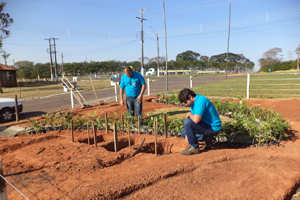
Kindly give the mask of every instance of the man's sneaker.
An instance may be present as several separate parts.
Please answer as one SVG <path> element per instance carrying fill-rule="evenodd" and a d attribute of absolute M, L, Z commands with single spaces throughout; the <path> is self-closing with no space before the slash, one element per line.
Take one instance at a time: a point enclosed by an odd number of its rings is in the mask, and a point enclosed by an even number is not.
<path fill-rule="evenodd" d="M 199 154 L 200 152 L 198 148 L 194 148 L 190 146 L 190 147 L 182 151 L 179 152 L 184 155 L 188 155 Z"/>
<path fill-rule="evenodd" d="M 205 140 L 205 144 L 204 149 L 211 149 L 213 146 L 213 140 L 212 142 L 213 138 L 207 138 L 209 139 Z"/>

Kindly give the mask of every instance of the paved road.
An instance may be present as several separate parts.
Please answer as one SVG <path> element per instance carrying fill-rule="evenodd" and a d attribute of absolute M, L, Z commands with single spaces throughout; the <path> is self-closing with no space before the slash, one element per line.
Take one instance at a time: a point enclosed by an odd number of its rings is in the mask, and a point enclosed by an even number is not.
<path fill-rule="evenodd" d="M 57 97 L 48 98 L 26 101 L 22 102 L 24 109 L 20 115 L 20 119 L 25 119 L 26 117 L 30 117 L 48 113 L 71 108 L 71 104 L 70 95 L 66 93 L 66 95 L 57 96 Z M 186 87 L 190 87 L 190 81 L 189 77 L 178 77 L 174 78 L 168 78 L 168 91 L 179 89 Z M 155 94 L 157 93 L 166 91 L 166 77 L 153 77 L 151 84 L 151 94 Z M 193 77 L 193 86 L 201 85 L 214 82 L 220 81 L 225 79 L 225 76 L 214 76 L 210 77 Z M 105 89 L 97 91 L 97 95 L 99 100 L 103 100 L 106 102 L 110 102 L 115 101 L 114 93 L 114 88 Z M 89 105 L 92 105 L 97 103 L 95 95 L 93 91 L 87 92 L 81 92 L 82 96 L 85 98 Z M 227 76 L 228 79 L 238 78 L 245 77 L 245 76 Z M 75 106 L 81 106 L 74 97 Z M 145 95 L 148 95 L 148 90 L 146 88 Z M 119 88 L 117 89 L 118 95 L 119 100 Z"/>

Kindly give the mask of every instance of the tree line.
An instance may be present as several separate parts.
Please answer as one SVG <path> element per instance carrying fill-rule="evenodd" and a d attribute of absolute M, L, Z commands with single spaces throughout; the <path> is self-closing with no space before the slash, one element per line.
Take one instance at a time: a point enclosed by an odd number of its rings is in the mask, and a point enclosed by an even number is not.
<path fill-rule="evenodd" d="M 132 66 L 134 71 L 141 71 L 140 58 L 139 61 L 126 62 L 116 61 L 117 60 L 105 61 L 75 62 L 69 63 L 57 64 L 58 75 L 62 75 L 62 74 L 74 76 L 79 76 L 91 74 L 102 74 L 122 72 L 125 66 Z M 207 70 L 226 70 L 227 53 L 216 55 L 210 57 L 206 56 L 202 56 L 198 53 L 191 51 L 187 51 L 181 53 L 176 56 L 176 60 L 172 60 L 168 61 L 168 70 Z M 20 61 L 15 63 L 14 67 L 18 68 L 17 74 L 19 78 L 34 79 L 40 76 L 40 78 L 47 78 L 51 77 L 50 67 L 50 63 L 35 63 L 28 61 Z M 254 63 L 247 58 L 242 54 L 228 53 L 227 72 L 234 72 L 251 71 L 254 67 Z M 157 69 L 157 57 L 152 58 L 144 57 L 144 70 L 146 71 L 152 68 Z M 164 67 L 166 65 L 165 61 L 165 57 L 159 57 L 158 61 L 160 67 Z"/>
<path fill-rule="evenodd" d="M 264 72 L 282 70 L 296 69 L 298 68 L 299 70 L 299 59 L 300 49 L 300 45 L 296 48 L 295 53 L 298 54 L 298 61 L 297 59 L 295 60 L 283 61 L 282 58 L 279 58 L 280 54 L 281 52 L 282 54 L 282 49 L 277 47 L 267 50 L 269 51 L 264 52 L 262 58 L 259 59 L 260 67 L 259 73 L 260 72 Z"/>

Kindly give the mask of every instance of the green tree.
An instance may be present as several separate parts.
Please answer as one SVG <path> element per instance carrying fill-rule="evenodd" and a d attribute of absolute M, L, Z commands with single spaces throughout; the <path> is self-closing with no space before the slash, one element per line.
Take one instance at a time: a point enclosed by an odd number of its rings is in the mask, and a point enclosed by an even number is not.
<path fill-rule="evenodd" d="M 27 61 L 20 61 L 14 64 L 17 66 L 18 66 L 19 70 L 17 72 L 18 77 L 23 78 L 29 79 L 31 78 L 35 78 L 37 77 L 32 77 L 33 72 L 34 74 L 34 69 L 33 62 Z"/>
<path fill-rule="evenodd" d="M 10 36 L 10 31 L 7 29 L 14 21 L 10 16 L 8 13 L 3 13 L 4 7 L 6 6 L 6 2 L 2 2 L 0 5 L 0 21 L 1 19 L 0 28 L 0 32 L 1 30 L 0 37 L 0 48 L 2 48 L 2 41 L 6 38 Z"/>
<path fill-rule="evenodd" d="M 181 53 L 176 56 L 176 61 L 191 61 L 198 60 L 199 56 L 200 58 L 200 53 L 197 53 L 189 50 L 185 52 L 183 52 Z"/>

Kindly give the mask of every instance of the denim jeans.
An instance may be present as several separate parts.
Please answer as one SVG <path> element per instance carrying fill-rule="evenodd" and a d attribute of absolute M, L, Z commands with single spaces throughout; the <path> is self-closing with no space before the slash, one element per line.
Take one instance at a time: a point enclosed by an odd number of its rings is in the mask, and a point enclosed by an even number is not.
<path fill-rule="evenodd" d="M 128 97 L 127 95 L 126 100 L 127 109 L 131 116 L 143 117 L 142 116 L 142 101 L 140 104 L 137 99 L 138 98 L 132 97 Z M 142 118 L 140 118 L 140 125 L 142 125 Z"/>
<path fill-rule="evenodd" d="M 204 141 L 208 138 L 212 138 L 214 136 L 218 134 L 218 132 L 216 132 L 212 129 L 210 125 L 207 124 L 202 121 L 196 124 L 194 121 L 189 118 L 188 118 L 184 120 L 184 129 L 182 130 L 181 135 L 184 139 L 186 134 L 189 144 L 194 148 L 198 148 L 199 146 L 198 141 Z"/>

